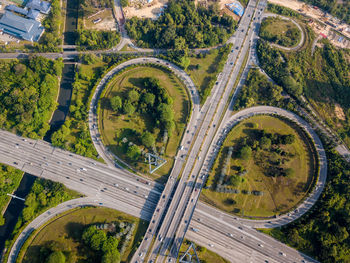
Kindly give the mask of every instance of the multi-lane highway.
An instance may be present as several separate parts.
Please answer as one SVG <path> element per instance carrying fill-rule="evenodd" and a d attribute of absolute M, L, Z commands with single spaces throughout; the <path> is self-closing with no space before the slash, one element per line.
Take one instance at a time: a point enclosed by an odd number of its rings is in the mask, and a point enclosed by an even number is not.
<path fill-rule="evenodd" d="M 249 49 L 249 35 L 251 35 L 254 28 L 259 25 L 259 22 L 250 23 L 253 19 L 253 13 L 255 21 L 255 16 L 260 16 L 267 3 L 263 1 L 257 6 L 257 2 L 252 0 L 248 5 L 245 13 L 236 31 L 233 48 L 225 65 L 223 72 L 219 75 L 217 83 L 212 92 L 212 96 L 207 100 L 209 103 L 200 108 L 203 113 L 199 131 L 195 140 L 192 144 L 191 151 L 187 162 L 183 170 L 177 187 L 164 218 L 162 214 L 153 214 L 155 222 L 163 221 L 154 240 L 147 239 L 147 241 L 142 243 L 137 253 L 132 260 L 132 262 L 142 262 L 149 249 L 149 245 L 153 241 L 150 251 L 149 261 L 160 262 L 164 261 L 169 248 L 173 245 L 173 248 L 171 252 L 172 260 L 176 258 L 178 250 L 181 244 L 184 233 L 186 233 L 188 223 L 191 218 L 183 216 L 187 206 L 194 208 L 200 191 L 201 186 L 205 180 L 206 168 L 203 164 L 202 158 L 206 156 L 207 150 L 211 143 L 216 131 L 230 94 L 238 76 L 246 54 Z M 177 230 L 181 237 L 174 240 L 174 236 Z M 194 193 L 194 198 L 190 199 L 191 193 Z M 254 14 L 255 9 L 259 10 Z M 200 174 L 200 170 L 205 171 Z"/>
<path fill-rule="evenodd" d="M 53 147 L 48 143 L 38 140 L 25 139 L 14 134 L 4 131 L 0 131 L 0 158 L 2 163 L 13 166 L 23 171 L 34 175 L 62 183 L 71 189 L 75 190 L 87 196 L 118 201 L 128 205 L 121 206 L 121 211 L 128 213 L 141 218 L 149 219 L 153 212 L 155 206 L 163 189 L 163 186 L 148 180 L 141 181 L 139 177 L 121 169 L 111 168 L 94 160 L 87 158 Z M 130 207 L 141 208 L 141 209 L 134 210 Z"/>
<path fill-rule="evenodd" d="M 240 49 L 239 57 L 233 68 L 232 73 L 225 84 L 226 86 L 225 94 L 221 98 L 217 98 L 216 104 L 219 105 L 216 110 L 215 115 L 213 114 L 212 126 L 208 125 L 207 135 L 202 146 L 202 152 L 199 153 L 198 161 L 194 167 L 193 172 L 197 175 L 194 185 L 194 189 L 188 186 L 186 193 L 182 195 L 182 207 L 176 210 L 182 210 L 182 217 L 173 228 L 173 232 L 168 233 L 176 236 L 169 243 L 170 252 L 168 255 L 168 261 L 172 261 L 176 260 L 179 250 L 186 232 L 198 199 L 200 194 L 200 190 L 205 182 L 207 174 L 211 167 L 209 162 L 205 161 L 210 151 L 214 144 L 212 143 L 215 135 L 218 129 L 214 125 L 221 127 L 222 122 L 228 114 L 228 111 L 224 112 L 226 107 L 230 93 L 233 93 L 232 102 L 238 93 L 238 90 L 232 90 L 235 88 L 234 84 L 239 77 L 239 73 L 242 67 L 244 67 L 243 62 L 246 55 L 249 55 L 249 49 L 253 32 L 260 26 L 261 16 L 266 6 L 266 1 L 258 1 L 260 2 L 250 1 L 245 12 L 245 17 L 242 18 L 244 28 L 242 29 L 238 26 L 237 32 L 247 33 L 242 40 L 236 39 L 234 46 L 235 47 Z M 164 247 L 163 254 L 158 255 L 161 263 L 167 252 Z"/>
<path fill-rule="evenodd" d="M 234 44 L 223 71 L 219 76 L 210 96 L 200 109 L 198 94 L 192 81 L 184 71 L 165 61 L 154 58 L 140 58 L 126 62 L 107 73 L 98 86 L 91 102 L 89 113 L 89 125 L 92 139 L 100 155 L 110 167 L 95 161 L 53 147 L 47 143 L 23 138 L 0 130 L 0 157 L 2 162 L 35 175 L 63 183 L 68 187 L 90 197 L 86 201 L 101 205 L 116 204 L 119 210 L 150 221 L 145 237 L 131 262 L 143 262 L 148 252 L 148 262 L 175 262 L 182 241 L 185 236 L 217 252 L 232 262 L 314 262 L 313 260 L 269 237 L 243 224 L 257 226 L 249 221 L 236 218 L 199 202 L 197 203 L 200 191 L 213 160 L 213 151 L 217 138 L 228 123 L 239 121 L 242 116 L 231 116 L 231 107 L 226 110 L 229 98 L 232 94 L 231 105 L 232 106 L 239 89 L 233 90 L 246 56 L 251 57 L 254 37 L 258 31 L 267 0 L 251 0 L 248 5 L 234 36 L 228 41 Z M 173 70 L 185 83 L 189 91 L 194 108 L 171 174 L 165 187 L 150 181 L 145 181 L 126 171 L 114 167 L 114 157 L 103 147 L 98 131 L 96 108 L 101 91 L 111 77 L 122 68 L 134 64 L 140 64 L 149 62 L 161 64 Z M 313 193 L 312 199 L 308 199 L 299 212 L 279 218 L 273 226 L 284 224 L 298 217 L 311 207 L 322 191 L 323 182 L 317 188 Z M 69 58 L 77 55 L 74 52 L 65 52 L 63 56 Z M 272 223 L 262 222 L 259 227 L 269 227 Z M 85 201 L 70 201 L 76 205 L 82 205 Z M 258 110 L 254 109 L 246 115 L 257 114 Z M 246 70 L 238 83 L 243 83 Z M 56 57 L 63 54 L 47 54 Z M 24 231 L 23 238 L 30 232 Z M 44 223 L 43 217 L 37 222 Z M 58 208 L 54 208 L 52 213 L 56 213 Z M 16 245 L 15 250 L 21 247 Z"/>
<path fill-rule="evenodd" d="M 140 178 L 128 173 L 124 173 L 119 169 L 110 168 L 103 164 L 97 163 L 93 160 L 52 147 L 49 144 L 42 141 L 27 139 L 20 137 L 8 132 L 0 131 L 0 158 L 5 163 L 16 167 L 20 169 L 48 179 L 61 182 L 71 188 L 81 192 L 89 196 L 89 198 L 75 201 L 70 201 L 46 212 L 46 216 L 39 217 L 40 224 L 36 221 L 25 229 L 11 252 L 12 255 L 16 255 L 24 241 L 34 226 L 39 226 L 46 221 L 41 218 L 49 219 L 50 215 L 59 213 L 63 209 L 71 209 L 73 204 L 84 205 L 93 203 L 97 205 L 105 205 L 147 220 L 151 220 L 151 214 L 159 197 L 162 187 L 150 181 L 140 182 Z M 257 252 L 245 245 L 246 235 L 238 227 L 243 227 L 240 222 L 233 217 L 203 204 L 198 203 L 201 205 L 195 211 L 202 214 L 195 214 L 194 219 L 204 224 L 204 226 L 193 225 L 196 227 L 204 234 L 207 220 L 208 214 L 215 215 L 213 220 L 216 220 L 215 227 L 211 231 L 217 231 L 217 233 L 207 240 L 206 247 L 210 244 L 215 246 L 217 251 L 223 254 L 217 241 L 216 238 L 222 239 L 224 234 L 220 230 L 224 220 L 233 227 L 231 230 L 232 235 L 241 235 L 245 237 L 238 241 L 232 240 L 230 243 L 238 242 L 237 246 L 242 246 L 242 251 L 263 257 L 270 258 Z M 298 253 L 298 252 L 284 246 L 283 253 L 289 254 Z M 275 240 L 269 244 L 273 247 L 282 246 Z M 266 236 L 257 232 L 255 233 L 259 235 Z M 10 257 L 14 260 L 15 256 Z M 12 259 L 8 262 L 14 262 Z M 201 235 L 198 231 L 197 235 Z"/>

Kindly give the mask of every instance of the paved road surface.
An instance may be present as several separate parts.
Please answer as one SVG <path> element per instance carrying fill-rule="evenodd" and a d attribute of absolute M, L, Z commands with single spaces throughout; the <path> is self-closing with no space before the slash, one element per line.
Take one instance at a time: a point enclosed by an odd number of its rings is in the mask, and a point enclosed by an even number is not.
<path fill-rule="evenodd" d="M 216 209 L 209 207 L 202 210 L 202 207 L 197 207 L 190 225 L 190 231 L 187 231 L 186 238 L 192 240 L 202 246 L 206 247 L 222 256 L 231 262 L 265 262 L 266 259 L 269 262 L 304 262 L 318 262 L 308 257 L 270 237 L 242 224 L 239 220 L 219 213 Z M 37 229 L 51 219 L 60 214 L 73 208 L 87 206 L 87 205 L 108 207 L 113 209 L 120 210 L 120 203 L 112 202 L 105 200 L 87 197 L 68 201 L 46 211 L 36 218 L 22 231 L 11 250 L 8 263 L 14 263 L 17 256 L 23 244 L 35 228 Z"/>
<path fill-rule="evenodd" d="M 249 44 L 243 45 L 250 23 L 251 18 L 256 5 L 256 1 L 251 1 L 248 6 L 235 34 L 233 49 L 228 58 L 222 74 L 218 78 L 217 85 L 212 92 L 217 94 L 211 98 L 211 102 L 208 109 L 202 110 L 205 114 L 200 130 L 191 150 L 189 161 L 186 164 L 177 188 L 156 238 L 151 249 L 150 261 L 164 262 L 167 252 L 173 242 L 173 238 L 177 229 L 182 235 L 186 232 L 187 224 L 191 219 L 183 216 L 185 210 L 187 206 L 194 207 L 196 202 L 190 202 L 190 196 L 193 191 L 198 197 L 201 183 L 205 180 L 204 174 L 198 172 L 202 167 L 204 157 L 215 133 L 220 119 L 225 109 L 226 102 L 237 78 L 246 53 L 249 49 Z M 174 246 L 175 250 L 171 253 L 173 257 L 177 257 L 177 251 L 182 242 L 181 238 L 175 240 Z M 140 256 L 132 258 L 132 262 L 141 262 L 144 255 L 148 249 L 138 251 Z M 185 225 L 183 230 L 180 225 Z M 197 181 L 196 180 L 197 175 L 199 175 Z"/>

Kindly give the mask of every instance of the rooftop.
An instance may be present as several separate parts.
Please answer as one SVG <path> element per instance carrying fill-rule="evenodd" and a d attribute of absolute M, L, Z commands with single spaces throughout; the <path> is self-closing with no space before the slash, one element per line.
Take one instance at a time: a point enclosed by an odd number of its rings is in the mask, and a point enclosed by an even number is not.
<path fill-rule="evenodd" d="M 25 40 L 32 41 L 38 41 L 40 37 L 44 31 L 44 27 L 41 26 L 41 23 L 35 20 L 31 19 L 24 18 L 20 16 L 16 15 L 9 11 L 6 11 L 4 15 L 0 19 L 0 30 L 6 33 Z"/>
<path fill-rule="evenodd" d="M 28 0 L 27 4 L 26 2 L 26 6 L 29 10 L 29 8 L 39 11 L 44 14 L 48 14 L 50 10 L 51 6 L 52 5 L 48 2 L 39 0 Z"/>

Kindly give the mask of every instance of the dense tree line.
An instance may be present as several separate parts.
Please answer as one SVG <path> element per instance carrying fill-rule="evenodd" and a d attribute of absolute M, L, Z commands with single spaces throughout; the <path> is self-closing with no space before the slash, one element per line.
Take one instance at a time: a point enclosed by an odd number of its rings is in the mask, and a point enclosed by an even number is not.
<path fill-rule="evenodd" d="M 250 107 L 257 105 L 266 105 L 281 106 L 282 100 L 283 99 L 282 94 L 282 88 L 279 86 L 274 84 L 268 80 L 266 76 L 260 73 L 258 69 L 251 69 L 248 74 L 248 76 L 244 86 L 243 86 L 235 104 L 235 109 Z"/>
<path fill-rule="evenodd" d="M 340 262 L 350 262 L 350 244 L 349 240 L 350 226 L 350 166 L 333 150 L 327 148 L 328 169 L 326 186 L 320 198 L 314 207 L 305 215 L 298 220 L 281 228 L 283 241 L 303 252 L 307 253 L 311 255 L 321 262 L 327 263 Z"/>
<path fill-rule="evenodd" d="M 350 80 L 348 76 L 350 69 L 350 64 L 346 56 L 345 50 L 335 49 L 328 41 L 324 40 L 324 45 L 322 49 L 316 49 L 314 56 L 310 56 L 310 50 L 308 49 L 293 53 L 287 53 L 270 47 L 269 44 L 262 40 L 258 42 L 258 55 L 263 69 L 280 85 L 291 95 L 297 97 L 303 93 L 309 98 L 313 99 L 316 103 L 329 104 L 332 108 L 336 102 L 344 109 L 345 121 L 331 116 L 325 116 L 326 123 L 333 128 L 337 126 L 337 131 L 341 137 L 349 142 L 350 132 L 350 123 L 346 120 L 350 120 Z"/>
<path fill-rule="evenodd" d="M 280 15 L 294 17 L 299 18 L 303 17 L 299 13 L 289 8 L 282 6 L 270 3 L 269 2 L 267 7 L 268 11 L 273 13 L 280 14 Z"/>
<path fill-rule="evenodd" d="M 71 197 L 66 188 L 63 184 L 55 182 L 48 180 L 40 179 L 36 179 L 29 194 L 27 195 L 25 203 L 25 207 L 22 212 L 22 217 L 23 223 L 27 222 L 33 219 L 37 215 L 49 207 L 53 207 L 61 203 L 71 199 Z"/>
<path fill-rule="evenodd" d="M 42 138 L 49 129 L 49 122 L 52 113 L 56 106 L 56 96 L 58 91 L 59 77 L 61 77 L 63 65 L 62 60 L 53 61 L 42 57 L 34 57 L 20 62 L 16 60 L 9 62 L 0 62 L 0 128 L 16 131 L 24 136 L 28 136 L 32 138 Z"/>
<path fill-rule="evenodd" d="M 211 5 L 208 9 L 200 5 L 196 8 L 193 0 L 170 0 L 167 7 L 162 15 L 157 20 L 145 19 L 134 17 L 127 21 L 125 26 L 130 37 L 137 40 L 139 46 L 147 47 L 166 48 L 175 49 L 181 47 L 198 48 L 214 46 L 225 42 L 234 31 L 236 23 L 230 16 L 226 15 L 220 16 L 218 5 Z"/>
<path fill-rule="evenodd" d="M 84 230 L 82 236 L 82 240 L 87 247 L 98 253 L 101 259 L 101 263 L 120 263 L 120 253 L 118 250 L 118 246 L 119 240 L 111 235 L 107 235 L 105 231 L 96 228 L 96 226 L 92 225 Z"/>
<path fill-rule="evenodd" d="M 111 48 L 115 46 L 119 43 L 120 37 L 119 33 L 116 31 L 105 31 L 95 30 L 79 29 L 78 28 L 77 33 L 76 45 L 80 47 L 80 50 L 92 50 L 107 49 Z"/>
<path fill-rule="evenodd" d="M 121 97 L 119 95 L 110 98 L 110 107 L 117 113 L 131 115 L 135 113 L 139 114 L 141 116 L 147 116 L 146 118 L 152 119 L 152 125 L 148 125 L 152 129 L 144 131 L 141 135 L 137 131 L 132 131 L 133 137 L 137 137 L 139 142 L 147 148 L 152 149 L 155 145 L 155 136 L 152 131 L 157 128 L 162 130 L 166 130 L 169 137 L 170 137 L 175 127 L 174 112 L 172 107 L 173 101 L 171 97 L 167 93 L 166 89 L 161 86 L 158 79 L 154 78 L 144 78 L 142 84 L 142 88 L 135 88 L 130 90 Z M 136 160 L 140 157 L 141 151 L 137 145 L 133 144 L 134 145 L 125 144 L 126 148 L 125 149 L 126 155 L 129 159 Z"/>
<path fill-rule="evenodd" d="M 10 197 L 6 194 L 9 193 L 13 193 L 18 187 L 20 183 L 23 173 L 23 172 L 12 167 L 6 165 L 0 164 L 0 226 L 4 224 L 5 220 L 2 213 L 1 213 L 5 207 L 5 206 L 10 199 Z"/>
<path fill-rule="evenodd" d="M 97 153 L 94 147 L 91 139 L 87 121 L 88 116 L 89 96 L 95 84 L 106 69 L 105 67 L 97 68 L 92 75 L 88 75 L 83 72 L 81 67 L 76 73 L 73 85 L 73 93 L 72 97 L 74 97 L 71 102 L 69 114 L 65 122 L 58 131 L 54 132 L 51 137 L 51 141 L 54 146 L 60 147 L 78 154 L 92 158 L 97 158 Z M 82 59 L 91 62 L 101 61 L 94 55 L 87 55 L 87 58 Z"/>
<path fill-rule="evenodd" d="M 73 94 L 69 114 L 65 122 L 57 132 L 53 133 L 51 140 L 53 145 L 76 153 L 91 158 L 97 158 L 98 156 L 97 152 L 93 145 L 88 128 L 88 124 L 87 120 L 88 116 L 89 98 L 94 89 L 95 85 L 99 82 L 101 77 L 106 70 L 113 65 L 118 64 L 126 60 L 130 56 L 119 55 L 121 54 L 115 54 L 103 57 L 103 62 L 100 57 L 93 54 L 85 54 L 79 58 L 83 64 L 77 70 L 73 84 Z M 93 69 L 91 73 L 84 69 L 90 67 Z M 95 66 L 102 64 L 102 66 Z"/>
<path fill-rule="evenodd" d="M 350 23 L 350 1 L 344 0 L 345 1 L 331 0 L 301 0 L 304 2 L 317 6 L 342 20 L 343 20 L 347 23 Z"/>
<path fill-rule="evenodd" d="M 300 40 L 301 35 L 300 31 L 293 23 L 291 27 L 288 26 L 287 30 L 282 34 L 271 33 L 268 29 L 268 27 L 272 28 L 274 23 L 276 23 L 277 24 L 286 21 L 282 19 L 274 17 L 269 17 L 265 19 L 264 19 L 261 25 L 259 36 L 268 41 L 275 43 L 279 45 L 288 47 L 293 46 L 295 46 Z"/>
<path fill-rule="evenodd" d="M 288 62 L 287 58 L 282 51 L 275 49 L 270 47 L 269 43 L 265 41 L 260 39 L 257 45 L 257 51 L 262 68 L 280 85 L 290 94 L 298 98 L 303 92 L 303 85 L 298 80 L 296 75 L 298 72 L 292 71 Z"/>
<path fill-rule="evenodd" d="M 95 13 L 104 8 L 112 8 L 114 3 L 113 4 L 113 0 L 101 0 L 97 1 L 93 0 L 79 0 L 80 8 L 78 12 L 80 17 L 87 17 Z"/>
<path fill-rule="evenodd" d="M 61 27 L 63 22 L 61 10 L 60 0 L 51 0 L 51 9 L 49 14 L 42 23 L 45 28 L 45 32 L 40 39 L 39 42 L 35 44 L 35 49 L 40 52 L 58 52 L 62 49 L 59 48 L 62 42 Z"/>

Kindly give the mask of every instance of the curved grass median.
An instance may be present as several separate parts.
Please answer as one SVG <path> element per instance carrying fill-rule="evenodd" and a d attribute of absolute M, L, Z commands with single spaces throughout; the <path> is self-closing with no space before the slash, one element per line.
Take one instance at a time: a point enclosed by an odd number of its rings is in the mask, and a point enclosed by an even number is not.
<path fill-rule="evenodd" d="M 261 115 L 244 120 L 232 129 L 227 136 L 219 153 L 207 182 L 207 188 L 202 191 L 201 199 L 222 210 L 242 216 L 255 218 L 270 217 L 287 212 L 296 206 L 308 193 L 316 174 L 315 170 L 317 157 L 314 153 L 311 143 L 304 133 L 299 127 L 295 127 L 283 120 L 274 117 Z"/>
<path fill-rule="evenodd" d="M 174 158 L 188 119 L 191 104 L 186 89 L 179 79 L 169 71 L 165 69 L 151 66 L 139 66 L 128 68 L 116 76 L 108 85 L 101 99 L 99 115 L 99 127 L 104 144 L 115 154 L 137 170 L 147 174 L 149 171 L 148 165 L 145 161 L 145 153 L 155 153 L 166 160 L 166 164 L 153 173 L 152 177 L 157 178 L 164 177 L 160 180 L 165 180 L 172 167 Z"/>
<path fill-rule="evenodd" d="M 46 225 L 35 235 L 24 256 L 23 263 L 41 263 L 46 261 L 52 254 L 64 256 L 66 262 L 85 262 L 90 263 L 100 262 L 106 249 L 102 247 L 101 251 L 92 248 L 98 240 L 113 241 L 114 237 L 117 241 L 117 248 L 120 253 L 121 262 L 129 262 L 130 258 L 141 240 L 147 228 L 148 222 L 133 217 L 118 211 L 108 208 L 86 207 L 66 213 Z M 90 225 L 96 230 L 95 237 L 87 242 L 88 237 L 87 233 Z M 125 241 L 128 230 L 130 233 L 130 241 Z M 103 238 L 106 234 L 107 239 Z M 133 226 L 130 231 L 130 226 Z"/>
<path fill-rule="evenodd" d="M 275 17 L 269 17 L 264 19 L 261 25 L 260 33 L 260 37 L 275 44 L 286 47 L 292 47 L 296 46 L 299 42 L 301 38 L 301 33 L 297 26 L 293 22 L 283 19 Z"/>

